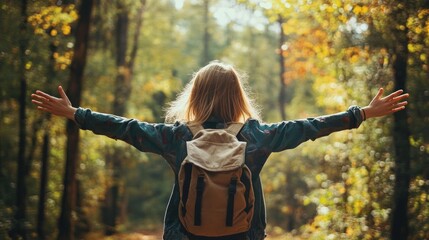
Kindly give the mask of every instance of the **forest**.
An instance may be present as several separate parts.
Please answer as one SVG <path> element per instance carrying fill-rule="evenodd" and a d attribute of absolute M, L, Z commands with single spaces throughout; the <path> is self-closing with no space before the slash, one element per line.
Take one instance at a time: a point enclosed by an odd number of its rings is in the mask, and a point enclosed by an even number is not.
<path fill-rule="evenodd" d="M 161 239 L 164 214 L 174 180 L 174 174 L 165 160 L 158 155 L 141 152 L 123 142 L 80 130 L 74 122 L 38 111 L 31 101 L 30 94 L 39 89 L 58 97 L 57 86 L 63 86 L 74 106 L 151 122 L 164 122 L 165 107 L 171 102 L 199 68 L 214 60 L 232 64 L 247 76 L 246 84 L 260 108 L 264 122 L 277 122 L 312 117 L 344 111 L 351 105 L 366 106 L 381 87 L 389 93 L 401 88 L 410 94 L 407 109 L 385 117 L 367 120 L 357 129 L 339 132 L 301 145 L 293 149 L 271 155 L 261 174 L 267 209 L 267 239 L 405 239 L 416 240 L 429 238 L 429 0 L 423 0 L 156 0 L 0 0 L 0 239 Z"/>

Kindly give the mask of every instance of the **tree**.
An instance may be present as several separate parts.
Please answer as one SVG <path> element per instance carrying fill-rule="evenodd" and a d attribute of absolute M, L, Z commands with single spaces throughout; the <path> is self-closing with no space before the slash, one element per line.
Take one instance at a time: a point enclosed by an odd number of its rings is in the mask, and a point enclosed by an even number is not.
<path fill-rule="evenodd" d="M 140 31 L 142 27 L 143 17 L 146 1 L 141 0 L 139 8 L 136 14 L 136 29 L 134 33 L 132 46 L 129 57 L 127 57 L 129 24 L 129 7 L 123 1 L 118 1 L 117 5 L 116 26 L 116 62 L 117 72 L 114 90 L 113 114 L 122 116 L 126 113 L 127 103 L 131 93 L 131 82 L 133 74 L 135 59 L 137 54 Z M 103 220 L 106 235 L 111 235 L 117 232 L 116 227 L 120 216 L 124 216 L 125 209 L 123 206 L 126 202 L 124 192 L 124 182 L 122 175 L 124 171 L 122 150 L 118 148 L 114 147 L 112 152 L 106 156 L 106 164 L 113 172 L 111 184 L 107 187 L 103 209 Z"/>
<path fill-rule="evenodd" d="M 410 180 L 410 161 L 411 157 L 410 152 L 410 132 L 408 124 L 408 113 L 406 108 L 405 110 L 394 114 L 394 129 L 393 134 L 394 138 L 395 158 L 395 179 L 392 214 L 391 239 L 407 239 L 409 234 L 408 209 L 408 204 Z M 407 37 L 408 31 L 407 23 L 409 16 L 408 11 L 414 8 L 411 1 L 393 1 L 393 4 L 390 17 L 392 21 L 391 29 L 395 42 L 392 48 L 394 57 L 393 66 L 395 89 L 403 89 L 407 92 L 407 80 L 408 58 L 409 54 L 408 47 L 409 42 Z"/>
<path fill-rule="evenodd" d="M 48 179 L 48 166 L 50 149 L 50 145 L 49 143 L 51 139 L 50 130 L 48 127 L 44 131 L 42 147 L 42 151 L 40 173 L 41 177 L 40 178 L 39 201 L 38 207 L 37 222 L 37 235 L 40 240 L 45 239 L 46 235 L 44 227 L 45 227 L 45 207 L 47 189 Z M 49 46 L 51 55 L 50 53 L 47 73 L 48 79 L 48 87 L 51 85 L 52 81 L 55 77 L 55 55 L 57 47 L 53 41 Z M 49 122 L 51 118 L 49 114 L 46 114 L 46 122 Z"/>
<path fill-rule="evenodd" d="M 74 226 L 73 211 L 75 211 L 77 190 L 76 181 L 76 173 L 79 155 L 79 129 L 73 120 L 68 120 L 66 129 L 67 135 L 67 147 L 64 180 L 64 189 L 62 199 L 61 214 L 58 222 L 59 232 L 58 239 L 74 239 Z M 77 23 L 76 32 L 75 48 L 70 70 L 70 76 L 69 85 L 67 89 L 67 94 L 73 106 L 80 106 L 84 69 L 85 69 L 87 53 L 89 37 L 89 32 L 91 15 L 93 4 L 93 0 L 85 0 L 81 2 L 79 10 L 79 18 Z"/>
<path fill-rule="evenodd" d="M 203 49 L 201 61 L 200 65 L 203 66 L 207 64 L 212 58 L 210 48 L 210 42 L 211 38 L 210 31 L 210 20 L 209 16 L 210 12 L 209 10 L 210 6 L 210 0 L 203 0 L 203 22 L 204 26 L 203 31 Z"/>
<path fill-rule="evenodd" d="M 15 215 L 14 224 L 11 234 L 13 239 L 20 238 L 27 239 L 27 235 L 25 227 L 27 218 L 26 211 L 27 189 L 26 187 L 27 169 L 28 168 L 25 157 L 26 151 L 26 139 L 27 135 L 26 128 L 27 121 L 26 110 L 27 88 L 26 70 L 25 66 L 26 62 L 26 53 L 28 45 L 27 26 L 27 0 L 21 0 L 21 20 L 20 27 L 21 37 L 19 45 L 19 55 L 20 63 L 19 67 L 20 75 L 20 87 L 19 132 L 19 145 L 17 179 Z"/>
<path fill-rule="evenodd" d="M 285 109 L 286 99 L 286 75 L 285 77 L 286 71 L 285 67 L 286 68 L 284 52 L 284 47 L 286 42 L 285 38 L 284 27 L 284 22 L 283 18 L 280 14 L 278 18 L 279 29 L 280 27 L 279 40 L 279 49 L 278 47 L 279 55 L 279 60 L 280 70 L 279 74 L 280 86 L 279 99 L 280 115 L 282 119 L 286 120 L 286 113 Z"/>

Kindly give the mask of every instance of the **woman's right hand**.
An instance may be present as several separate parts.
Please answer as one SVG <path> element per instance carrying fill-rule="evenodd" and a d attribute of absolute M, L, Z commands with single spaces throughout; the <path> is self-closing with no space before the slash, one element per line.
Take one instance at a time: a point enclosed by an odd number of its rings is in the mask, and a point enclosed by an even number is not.
<path fill-rule="evenodd" d="M 33 104 L 37 105 L 37 109 L 53 114 L 58 116 L 65 117 L 71 120 L 74 120 L 74 114 L 76 110 L 72 105 L 69 99 L 60 85 L 57 90 L 62 98 L 57 98 L 39 90 L 38 90 L 33 94 L 31 95 Z"/>

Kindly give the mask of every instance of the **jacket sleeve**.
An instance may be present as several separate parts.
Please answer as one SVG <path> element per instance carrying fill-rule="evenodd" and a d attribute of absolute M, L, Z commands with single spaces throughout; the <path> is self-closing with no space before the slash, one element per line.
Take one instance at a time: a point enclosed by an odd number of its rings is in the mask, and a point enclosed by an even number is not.
<path fill-rule="evenodd" d="M 260 133 L 263 140 L 263 145 L 268 146 L 268 150 L 272 152 L 277 152 L 297 147 L 300 144 L 308 140 L 314 140 L 321 137 L 329 135 L 330 133 L 359 127 L 363 120 L 360 112 L 360 108 L 356 106 L 352 106 L 347 111 L 335 114 L 292 121 L 284 121 L 279 123 L 260 125 Z"/>
<path fill-rule="evenodd" d="M 141 151 L 155 153 L 163 155 L 170 151 L 173 139 L 173 129 L 171 125 L 163 124 L 154 124 L 138 121 L 139 120 L 125 118 L 109 114 L 94 112 L 89 109 L 78 108 L 75 114 L 75 120 L 79 127 L 84 130 L 89 130 L 98 135 L 104 135 L 114 139 L 122 140 L 132 145 Z"/>

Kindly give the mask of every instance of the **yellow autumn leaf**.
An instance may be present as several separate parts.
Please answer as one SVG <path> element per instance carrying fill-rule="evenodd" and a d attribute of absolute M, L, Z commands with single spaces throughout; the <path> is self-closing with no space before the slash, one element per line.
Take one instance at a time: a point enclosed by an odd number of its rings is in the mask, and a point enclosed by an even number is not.
<path fill-rule="evenodd" d="M 418 17 L 419 19 L 423 19 L 426 15 L 429 15 L 429 9 L 422 9 L 424 10 L 420 10 L 418 13 Z"/>
<path fill-rule="evenodd" d="M 50 32 L 50 35 L 54 37 L 55 36 L 57 36 L 58 32 L 56 29 L 52 29 Z"/>
<path fill-rule="evenodd" d="M 32 65 L 32 62 L 30 61 L 25 64 L 25 69 L 27 70 L 31 69 Z"/>
<path fill-rule="evenodd" d="M 50 15 L 46 15 L 44 18 L 45 21 L 48 22 L 52 19 L 52 16 Z"/>
<path fill-rule="evenodd" d="M 417 26 L 414 30 L 414 31 L 416 34 L 420 34 L 424 31 L 423 30 L 420 26 Z"/>
<path fill-rule="evenodd" d="M 71 31 L 71 29 L 70 25 L 63 25 L 61 29 L 63 34 L 65 35 L 69 35 Z"/>
<path fill-rule="evenodd" d="M 346 232 L 346 233 L 348 236 L 352 236 L 354 232 L 352 227 L 347 227 Z"/>
<path fill-rule="evenodd" d="M 356 5 L 353 9 L 353 13 L 357 15 L 359 15 L 361 13 L 362 9 L 359 5 Z"/>
<path fill-rule="evenodd" d="M 428 199 L 427 194 L 423 193 L 420 195 L 420 199 L 423 203 L 424 202 Z"/>
<path fill-rule="evenodd" d="M 71 18 L 74 20 L 77 20 L 78 16 L 77 12 L 75 10 L 71 10 L 73 11 L 69 11 L 71 12 L 69 13 Z"/>
<path fill-rule="evenodd" d="M 338 187 L 338 191 L 340 194 L 344 194 L 346 191 L 345 187 L 342 185 Z"/>
<path fill-rule="evenodd" d="M 408 48 L 409 52 L 413 53 L 416 52 L 416 48 L 414 44 L 409 43 L 408 46 Z"/>
<path fill-rule="evenodd" d="M 357 63 L 359 60 L 359 55 L 355 54 L 352 56 L 351 56 L 350 60 L 349 58 L 350 63 Z"/>
<path fill-rule="evenodd" d="M 338 18 L 338 20 L 342 21 L 340 22 L 346 23 L 348 19 L 347 18 L 346 16 L 342 15 L 341 14 Z"/>
<path fill-rule="evenodd" d="M 326 8 L 326 12 L 331 13 L 332 13 L 336 10 L 331 6 L 329 6 Z"/>

